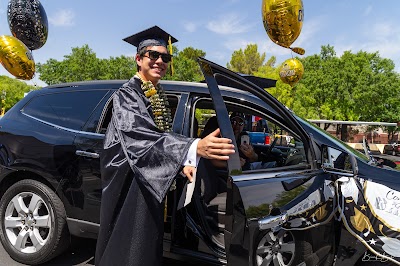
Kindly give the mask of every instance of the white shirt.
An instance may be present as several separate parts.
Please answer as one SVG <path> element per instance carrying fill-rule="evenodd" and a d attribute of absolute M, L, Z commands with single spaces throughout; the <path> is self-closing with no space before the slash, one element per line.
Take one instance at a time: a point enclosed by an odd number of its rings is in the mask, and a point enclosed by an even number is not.
<path fill-rule="evenodd" d="M 183 163 L 183 166 L 185 166 L 189 165 L 195 167 L 197 167 L 198 163 L 200 159 L 200 156 L 197 156 L 197 149 L 198 143 L 200 140 L 199 138 L 194 140 L 189 149 L 185 159 Z"/>

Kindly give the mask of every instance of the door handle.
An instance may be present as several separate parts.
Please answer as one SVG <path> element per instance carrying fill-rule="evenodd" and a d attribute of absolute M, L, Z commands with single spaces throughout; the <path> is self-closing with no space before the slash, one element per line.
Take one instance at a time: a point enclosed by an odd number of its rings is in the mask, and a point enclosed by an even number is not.
<path fill-rule="evenodd" d="M 96 159 L 100 157 L 98 153 L 89 152 L 80 150 L 77 150 L 76 153 L 76 155 L 81 156 L 92 158 Z"/>

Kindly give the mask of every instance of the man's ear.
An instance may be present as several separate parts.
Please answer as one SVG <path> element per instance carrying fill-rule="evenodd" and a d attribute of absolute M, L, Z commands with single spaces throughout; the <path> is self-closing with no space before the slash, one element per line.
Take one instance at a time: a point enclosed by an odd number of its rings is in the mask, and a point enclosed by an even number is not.
<path fill-rule="evenodd" d="M 135 59 L 138 66 L 141 66 L 141 62 L 142 58 L 141 58 L 140 54 L 136 54 Z"/>

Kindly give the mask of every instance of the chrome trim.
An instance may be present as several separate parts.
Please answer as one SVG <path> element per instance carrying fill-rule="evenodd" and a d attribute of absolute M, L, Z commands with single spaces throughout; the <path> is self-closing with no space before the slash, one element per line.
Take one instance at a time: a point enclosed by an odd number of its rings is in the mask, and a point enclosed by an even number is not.
<path fill-rule="evenodd" d="M 37 121 L 48 125 L 53 127 L 57 129 L 64 130 L 72 133 L 89 135 L 94 136 L 101 136 L 99 137 L 106 135 L 104 134 L 96 133 L 83 131 L 77 130 L 72 129 L 64 127 L 48 122 L 35 117 L 27 114 L 22 111 L 24 110 L 21 110 L 21 113 L 26 116 L 31 118 Z"/>
<path fill-rule="evenodd" d="M 75 155 L 82 156 L 96 159 L 100 157 L 101 156 L 97 153 L 95 153 L 79 150 L 78 149 L 75 153 L 77 154 Z"/>
<path fill-rule="evenodd" d="M 93 226 L 100 227 L 100 224 L 95 223 L 87 221 L 76 219 L 72 218 L 68 218 L 67 216 L 67 221 L 75 222 L 78 223 L 85 224 Z"/>
<path fill-rule="evenodd" d="M 273 168 L 263 169 L 248 171 L 243 172 L 243 174 L 236 176 L 232 176 L 233 181 L 235 182 L 246 181 L 250 181 L 264 179 L 274 178 L 278 178 L 285 177 L 281 174 L 290 175 L 288 174 L 302 173 L 306 170 L 310 170 L 310 168 L 304 169 L 298 169 L 290 170 L 289 171 L 290 167 L 295 168 L 299 167 L 295 165 L 293 166 L 279 167 Z"/>
<path fill-rule="evenodd" d="M 272 229 L 282 225 L 283 224 L 288 220 L 288 215 L 285 213 L 282 214 L 277 216 L 268 216 L 260 219 L 258 222 L 259 229 L 262 230 Z"/>

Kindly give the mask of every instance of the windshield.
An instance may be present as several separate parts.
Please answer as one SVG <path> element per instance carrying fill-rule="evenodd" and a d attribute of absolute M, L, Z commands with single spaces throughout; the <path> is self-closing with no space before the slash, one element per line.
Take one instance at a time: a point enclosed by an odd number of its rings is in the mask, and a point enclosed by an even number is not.
<path fill-rule="evenodd" d="M 321 135 L 326 138 L 335 145 L 340 148 L 352 154 L 359 159 L 367 163 L 369 162 L 369 158 L 364 154 L 350 146 L 346 143 L 338 139 L 319 127 L 314 124 L 295 115 L 294 115 L 297 120 L 307 129 L 310 129 L 310 131 L 317 131 L 318 134 Z"/>

